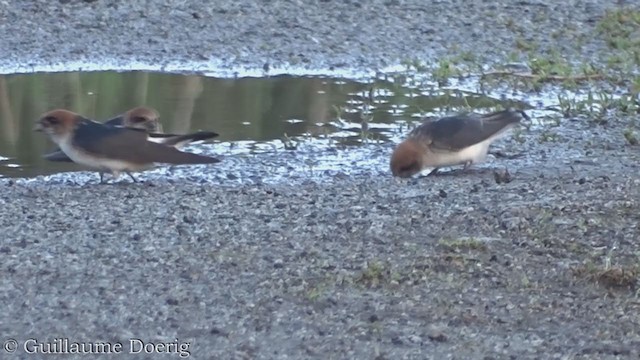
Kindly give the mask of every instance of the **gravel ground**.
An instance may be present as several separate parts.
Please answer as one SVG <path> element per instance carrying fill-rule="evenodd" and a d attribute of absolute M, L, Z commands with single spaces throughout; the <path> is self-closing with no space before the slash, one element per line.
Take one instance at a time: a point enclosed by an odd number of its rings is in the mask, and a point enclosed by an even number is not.
<path fill-rule="evenodd" d="M 555 359 L 637 359 L 640 355 L 640 305 L 632 266 L 639 263 L 640 151 L 621 142 L 621 129 L 615 121 L 604 127 L 577 120 L 566 125 L 560 142 L 541 142 L 536 134 L 524 134 L 527 153 L 508 183 L 496 183 L 491 169 L 510 165 L 509 160 L 495 159 L 487 167 L 462 174 L 404 180 L 392 179 L 385 167 L 322 181 L 270 184 L 199 184 L 188 179 L 161 179 L 143 184 L 95 185 L 48 181 L 2 180 L 0 228 L 7 235 L 0 244 L 0 340 L 16 339 L 20 346 L 30 337 L 42 342 L 63 338 L 78 342 L 122 342 L 127 353 L 130 337 L 150 342 L 189 342 L 192 359 L 441 359 Z M 511 6 L 496 2 L 430 1 L 271 1 L 264 7 L 257 1 L 219 1 L 214 5 L 193 1 L 97 1 L 0 1 L 0 67 L 37 66 L 84 59 L 107 63 L 217 62 L 230 67 L 295 66 L 369 69 L 397 63 L 398 59 L 439 55 L 458 49 L 475 49 L 488 59 L 500 60 L 513 48 L 514 36 L 504 19 L 514 18 L 530 38 L 580 59 L 605 50 L 592 35 L 594 23 L 612 3 L 593 1 L 521 1 Z M 245 158 L 244 166 L 260 169 L 262 163 L 276 161 L 278 153 Z M 138 354 L 137 358 L 180 358 L 176 355 Z M 586 45 L 574 46 L 572 36 L 592 39 Z M 572 32 L 551 39 L 550 32 L 571 28 Z M 1 358 L 40 358 L 19 352 Z M 504 146 L 519 147 L 515 139 L 504 139 Z"/>
<path fill-rule="evenodd" d="M 512 2 L 451 0 L 443 1 L 402 0 L 343 1 L 321 0 L 260 1 L 252 0 L 226 1 L 160 0 L 117 1 L 113 0 L 82 1 L 78 0 L 51 1 L 47 0 L 20 1 L 0 1 L 0 43 L 0 68 L 32 67 L 80 61 L 85 63 L 126 64 L 137 62 L 148 64 L 199 63 L 209 70 L 212 65 L 236 68 L 244 66 L 261 68 L 266 62 L 275 68 L 287 67 L 326 68 L 362 68 L 375 69 L 416 58 L 427 60 L 461 51 L 469 51 L 486 60 L 501 60 L 513 51 L 517 40 L 534 41 L 541 46 L 541 53 L 551 48 L 576 61 L 590 59 L 604 44 L 592 36 L 595 23 L 607 8 L 615 8 L 614 2 L 594 0 L 574 0 L 561 2 L 537 0 Z"/>

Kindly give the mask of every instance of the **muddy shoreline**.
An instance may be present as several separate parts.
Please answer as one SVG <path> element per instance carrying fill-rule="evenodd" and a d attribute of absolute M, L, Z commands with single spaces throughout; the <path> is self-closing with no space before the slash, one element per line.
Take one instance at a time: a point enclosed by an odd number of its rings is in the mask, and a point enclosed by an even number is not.
<path fill-rule="evenodd" d="M 535 359 L 637 359 L 640 354 L 640 323 L 636 268 L 640 251 L 640 150 L 621 141 L 626 119 L 613 118 L 604 126 L 580 117 L 562 124 L 563 132 L 552 140 L 543 130 L 501 140 L 500 148 L 526 150 L 526 160 L 495 159 L 467 174 L 400 180 L 390 177 L 386 164 L 388 145 L 373 153 L 373 166 L 312 181 L 273 184 L 260 181 L 260 173 L 289 160 L 276 152 L 233 160 L 255 172 L 255 181 L 244 183 L 225 182 L 225 173 L 206 182 L 181 171 L 140 184 L 96 185 L 90 174 L 80 174 L 76 181 L 2 179 L 0 228 L 6 235 L 1 243 L 0 339 L 51 341 L 60 337 L 79 342 L 126 342 L 133 337 L 149 342 L 190 342 L 191 358 L 256 359 L 310 358 L 327 359 Z M 307 1 L 238 1 L 209 4 L 193 1 L 130 2 L 69 0 L 65 1 L 0 2 L 0 69 L 35 68 L 76 61 L 106 64 L 201 62 L 203 68 L 215 63 L 221 67 L 261 69 L 268 62 L 271 68 L 345 68 L 369 71 L 415 58 L 428 61 L 470 50 L 488 63 L 513 61 L 511 54 L 520 38 L 538 43 L 542 54 L 553 49 L 577 61 L 594 58 L 608 51 L 603 41 L 593 35 L 595 23 L 612 4 L 592 0 L 559 4 L 552 1 L 488 2 L 474 4 L 464 1 Z M 496 184 L 492 170 L 515 166 L 512 182 Z M 139 358 L 158 358 L 157 354 L 141 354 Z M 28 356 L 19 348 L 15 358 Z"/>

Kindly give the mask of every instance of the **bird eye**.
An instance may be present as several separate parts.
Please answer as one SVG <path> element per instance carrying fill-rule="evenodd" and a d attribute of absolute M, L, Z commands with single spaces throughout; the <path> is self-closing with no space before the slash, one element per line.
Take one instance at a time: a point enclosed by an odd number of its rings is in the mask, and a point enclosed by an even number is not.
<path fill-rule="evenodd" d="M 50 124 L 55 125 L 60 123 L 59 119 L 53 116 L 47 116 L 44 120 Z"/>
<path fill-rule="evenodd" d="M 419 172 L 421 170 L 419 164 L 415 162 L 399 167 L 398 171 L 398 175 L 402 177 L 409 177 L 414 174 Z"/>
<path fill-rule="evenodd" d="M 412 164 L 404 166 L 400 168 L 400 171 L 404 172 L 408 172 L 413 171 L 417 169 L 417 164 L 413 163 Z"/>

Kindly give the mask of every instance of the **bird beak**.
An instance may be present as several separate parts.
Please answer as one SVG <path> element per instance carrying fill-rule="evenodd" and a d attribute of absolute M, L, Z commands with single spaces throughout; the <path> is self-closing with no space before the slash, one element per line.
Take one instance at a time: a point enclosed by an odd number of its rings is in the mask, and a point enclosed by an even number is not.
<path fill-rule="evenodd" d="M 42 124 L 39 122 L 37 122 L 34 126 L 32 130 L 35 131 L 42 132 L 43 130 Z"/>

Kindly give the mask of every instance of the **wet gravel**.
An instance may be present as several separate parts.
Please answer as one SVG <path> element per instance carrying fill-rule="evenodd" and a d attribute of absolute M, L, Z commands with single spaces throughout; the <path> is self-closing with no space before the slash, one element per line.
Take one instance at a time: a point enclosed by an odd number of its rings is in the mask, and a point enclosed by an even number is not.
<path fill-rule="evenodd" d="M 233 160 L 233 165 L 247 167 L 251 181 L 242 181 L 225 165 L 201 169 L 207 181 L 178 171 L 142 176 L 143 184 L 96 185 L 96 174 L 0 181 L 0 228 L 5 235 L 0 244 L 0 339 L 49 341 L 62 337 L 77 342 L 122 342 L 127 352 L 130 337 L 150 342 L 190 342 L 191 357 L 198 359 L 504 359 L 637 359 L 640 354 L 640 304 L 635 281 L 617 284 L 597 275 L 610 268 L 638 266 L 640 250 L 640 150 L 623 142 L 621 119 L 613 119 L 605 126 L 574 118 L 552 139 L 536 131 L 501 140 L 497 146 L 511 152 L 524 149 L 526 157 L 512 160 L 497 158 L 469 172 L 406 180 L 391 179 L 386 163 L 391 147 L 382 145 L 369 166 L 304 179 L 292 169 L 292 183 L 264 181 L 278 164 L 304 164 L 309 154 L 274 152 Z M 34 1 L 0 2 L 0 65 L 30 64 L 45 65 L 73 59 L 112 62 L 221 61 L 225 66 L 302 65 L 310 67 L 379 67 L 407 56 L 424 57 L 462 49 L 482 49 L 482 56 L 498 59 L 512 49 L 515 35 L 503 22 L 513 18 L 535 40 L 582 58 L 603 50 L 591 33 L 596 19 L 615 4 L 596 1 L 522 1 L 517 3 L 445 1 L 269 1 L 266 7 L 255 1 L 216 2 L 152 1 Z M 577 46 L 566 37 L 591 37 L 587 45 Z M 551 40 L 550 33 L 566 27 L 573 30 Z M 136 358 L 179 358 L 139 353 Z M 18 353 L 0 358 L 28 358 L 21 348 Z M 507 168 L 511 177 L 493 175 Z"/>
<path fill-rule="evenodd" d="M 123 66 L 135 62 L 150 64 L 191 63 L 190 67 L 211 69 L 212 65 L 237 69 L 242 66 L 262 68 L 266 63 L 272 68 L 298 67 L 311 68 L 359 68 L 376 69 L 414 59 L 433 60 L 441 56 L 449 57 L 465 51 L 473 53 L 481 61 L 503 61 L 521 43 L 538 46 L 541 54 L 553 49 L 569 59 L 588 60 L 604 48 L 604 42 L 593 35 L 596 22 L 606 10 L 618 6 L 615 2 L 591 0 L 557 2 L 551 1 L 473 1 L 458 0 L 438 1 L 406 0 L 340 1 L 334 0 L 205 1 L 151 0 L 132 1 L 102 0 L 92 1 L 70 0 L 59 1 L 36 0 L 32 1 L 0 1 L 0 47 L 0 68 L 30 68 L 70 62 L 117 64 Z"/>

